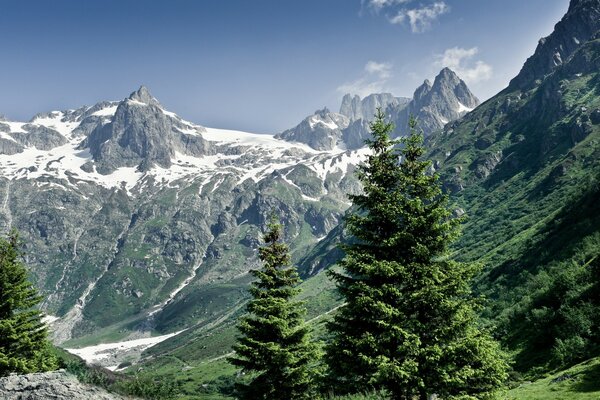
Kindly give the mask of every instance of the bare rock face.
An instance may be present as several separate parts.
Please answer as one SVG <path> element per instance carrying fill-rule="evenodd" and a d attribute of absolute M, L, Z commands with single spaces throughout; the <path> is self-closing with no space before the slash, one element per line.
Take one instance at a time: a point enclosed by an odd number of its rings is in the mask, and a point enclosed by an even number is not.
<path fill-rule="evenodd" d="M 367 121 L 372 121 L 378 107 L 385 111 L 389 107 L 402 107 L 407 105 L 411 99 L 402 97 L 395 97 L 390 93 L 375 93 L 369 95 L 362 99 L 358 95 L 352 96 L 348 93 L 343 97 L 340 109 L 340 114 L 347 116 L 352 122 L 361 119 Z"/>
<path fill-rule="evenodd" d="M 511 81 L 509 87 L 525 90 L 534 86 L 536 81 L 542 79 L 547 75 L 551 73 L 559 66 L 565 63 L 570 56 L 584 43 L 591 39 L 594 34 L 600 29 L 600 0 L 572 0 L 567 13 L 555 26 L 553 33 L 544 38 L 540 39 L 534 55 L 527 59 L 519 74 Z"/>
<path fill-rule="evenodd" d="M 450 68 L 443 68 L 432 83 L 427 80 L 416 90 L 411 101 L 406 107 L 398 108 L 390 108 L 391 114 L 400 135 L 407 134 L 409 119 L 411 115 L 417 119 L 419 127 L 427 137 L 434 132 L 443 128 L 445 124 L 458 119 L 479 105 L 479 101 L 460 78 Z"/>
<path fill-rule="evenodd" d="M 156 165 L 169 169 L 176 152 L 198 156 L 205 154 L 208 150 L 208 143 L 196 132 L 189 132 L 190 128 L 164 110 L 158 100 L 151 95 L 147 88 L 142 86 L 123 101 L 119 103 L 114 116 L 110 122 L 104 125 L 97 126 L 83 143 L 83 148 L 88 146 L 100 173 L 110 173 L 120 167 L 136 167 L 141 171 L 146 171 Z"/>
<path fill-rule="evenodd" d="M 130 398 L 107 392 L 106 390 L 79 382 L 74 376 L 69 374 L 63 370 L 59 371 L 21 375 L 14 374 L 0 378 L 0 398 L 6 400 L 45 400 L 49 399 L 62 400 L 124 400 Z"/>
<path fill-rule="evenodd" d="M 345 115 L 330 112 L 326 107 L 324 109 L 315 111 L 314 114 L 304 119 L 300 124 L 277 135 L 276 137 L 289 141 L 304 143 L 317 150 L 331 150 L 342 143 L 343 130 L 349 125 L 349 119 Z"/>

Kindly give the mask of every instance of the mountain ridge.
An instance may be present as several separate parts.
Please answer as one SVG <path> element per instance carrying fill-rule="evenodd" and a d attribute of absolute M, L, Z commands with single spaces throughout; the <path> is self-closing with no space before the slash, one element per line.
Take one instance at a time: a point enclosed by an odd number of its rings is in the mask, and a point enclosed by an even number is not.
<path fill-rule="evenodd" d="M 290 141 L 304 143 L 317 150 L 330 150 L 335 148 L 356 149 L 364 147 L 364 141 L 370 137 L 369 126 L 377 109 L 381 108 L 404 134 L 407 132 L 409 119 L 411 115 L 417 119 L 424 134 L 428 136 L 448 123 L 461 117 L 479 105 L 479 100 L 471 93 L 466 84 L 450 68 L 443 68 L 436 77 L 433 84 L 427 80 L 416 89 L 412 99 L 396 97 L 389 93 L 373 93 L 362 99 L 358 95 L 344 94 L 339 113 L 333 113 L 327 109 L 319 110 L 295 126 L 276 135 L 275 137 Z"/>

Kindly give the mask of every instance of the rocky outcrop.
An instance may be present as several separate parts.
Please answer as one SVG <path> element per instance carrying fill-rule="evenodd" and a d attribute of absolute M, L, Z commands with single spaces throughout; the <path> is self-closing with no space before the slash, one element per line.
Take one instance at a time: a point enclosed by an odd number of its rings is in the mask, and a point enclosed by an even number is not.
<path fill-rule="evenodd" d="M 331 150 L 342 144 L 343 131 L 349 124 L 349 118 L 341 114 L 331 112 L 326 107 L 321 110 L 318 110 L 312 115 L 304 119 L 300 124 L 277 135 L 276 137 L 289 141 L 304 143 L 317 150 Z"/>
<path fill-rule="evenodd" d="M 82 144 L 82 148 L 89 147 L 91 153 L 100 173 L 108 174 L 121 167 L 136 167 L 140 171 L 144 172 L 156 165 L 165 168 L 169 168 L 177 151 L 194 156 L 199 156 L 207 153 L 210 146 L 201 136 L 202 131 L 186 124 L 172 114 L 165 111 L 156 98 L 151 95 L 147 88 L 143 86 L 126 99 L 119 103 L 115 113 L 110 122 L 96 127 Z"/>
<path fill-rule="evenodd" d="M 33 124 L 26 124 L 21 127 L 25 132 L 11 133 L 11 136 L 20 144 L 26 147 L 34 147 L 40 150 L 49 150 L 55 147 L 66 144 L 68 141 L 65 137 L 58 132 L 52 129 L 46 127 Z"/>
<path fill-rule="evenodd" d="M 21 375 L 12 374 L 6 377 L 0 378 L 0 398 L 4 400 L 45 400 L 49 399 L 62 400 L 117 400 L 134 399 L 130 397 L 125 397 L 112 393 L 107 392 L 106 390 L 78 382 L 75 376 L 69 374 L 63 370 L 59 371 Z"/>
<path fill-rule="evenodd" d="M 580 45 L 588 41 L 600 28 L 600 2 L 596 0 L 572 0 L 567 13 L 555 26 L 554 31 L 548 36 L 540 40 L 534 54 L 526 61 L 519 74 L 509 83 L 509 89 L 520 89 L 524 90 L 532 88 L 536 82 L 541 80 L 561 65 L 578 49 Z"/>
<path fill-rule="evenodd" d="M 411 115 L 417 119 L 419 126 L 426 136 L 442 128 L 449 122 L 456 120 L 479 105 L 479 100 L 474 96 L 465 83 L 450 68 L 443 68 L 432 83 L 428 79 L 416 90 L 412 100 L 406 107 L 390 109 L 398 134 L 403 134 L 407 133 L 409 119 Z"/>
<path fill-rule="evenodd" d="M 389 93 L 375 93 L 369 95 L 362 100 L 358 95 L 352 96 L 349 94 L 344 95 L 340 108 L 340 114 L 344 115 L 350 119 L 350 121 L 354 121 L 362 119 L 366 121 L 372 121 L 378 107 L 385 111 L 388 107 L 401 108 L 407 105 L 411 99 L 403 97 L 396 97 Z"/>

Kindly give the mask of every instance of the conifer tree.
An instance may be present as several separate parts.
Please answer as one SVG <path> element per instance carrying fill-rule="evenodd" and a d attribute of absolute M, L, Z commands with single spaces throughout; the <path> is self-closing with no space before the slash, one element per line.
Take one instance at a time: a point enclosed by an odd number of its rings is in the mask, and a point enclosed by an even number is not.
<path fill-rule="evenodd" d="M 250 382 L 236 385 L 239 398 L 244 399 L 296 400 L 309 398 L 311 393 L 311 378 L 309 367 L 315 356 L 314 346 L 309 342 L 309 331 L 304 321 L 305 309 L 304 304 L 293 299 L 300 292 L 296 287 L 300 280 L 295 267 L 291 266 L 288 246 L 282 242 L 282 227 L 273 218 L 268 227 L 268 231 L 264 236 L 265 245 L 259 249 L 259 257 L 263 264 L 262 269 L 250 271 L 257 280 L 252 285 L 250 291 L 252 298 L 247 307 L 248 314 L 243 317 L 237 326 L 242 335 L 234 346 L 235 355 L 228 359 L 235 366 L 241 367 L 243 372 L 249 375 Z"/>
<path fill-rule="evenodd" d="M 5 376 L 12 372 L 26 373 L 50 370 L 56 368 L 56 360 L 49 352 L 49 344 L 47 340 L 47 330 L 41 319 L 41 312 L 34 308 L 41 300 L 32 284 L 28 280 L 26 269 L 21 260 L 20 242 L 16 231 L 12 230 L 6 238 L 0 238 L 0 376 Z"/>
<path fill-rule="evenodd" d="M 358 167 L 358 177 L 364 188 L 363 194 L 349 196 L 357 210 L 346 218 L 346 225 L 355 242 L 344 247 L 346 257 L 340 262 L 342 272 L 330 272 L 345 302 L 329 326 L 332 337 L 327 347 L 326 359 L 334 386 L 340 392 L 356 392 L 374 389 L 384 389 L 395 399 L 426 399 L 434 393 L 443 398 L 487 398 L 501 385 L 506 376 L 506 362 L 498 346 L 488 334 L 478 328 L 476 313 L 477 303 L 470 292 L 470 281 L 479 269 L 475 264 L 451 261 L 447 247 L 457 237 L 460 220 L 451 218 L 446 196 L 442 194 L 436 174 L 429 174 L 430 163 L 421 159 L 424 153 L 422 133 L 417 132 L 415 119 L 411 119 L 409 136 L 398 141 L 389 139 L 394 125 L 385 121 L 383 113 L 378 109 L 374 122 L 370 126 L 373 138 L 366 142 L 372 151 L 365 164 Z"/>

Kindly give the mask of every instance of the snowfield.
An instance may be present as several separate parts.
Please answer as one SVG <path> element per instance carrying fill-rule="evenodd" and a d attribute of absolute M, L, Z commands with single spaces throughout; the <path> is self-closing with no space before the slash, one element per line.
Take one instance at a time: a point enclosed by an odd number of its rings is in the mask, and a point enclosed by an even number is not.
<path fill-rule="evenodd" d="M 141 352 L 157 344 L 177 335 L 184 331 L 182 330 L 176 332 L 164 335 L 124 341 L 111 343 L 104 343 L 77 349 L 75 348 L 66 348 L 67 351 L 80 357 L 90 364 L 94 364 L 101 360 L 118 355 L 120 353 L 124 353 L 134 349 Z"/>
<path fill-rule="evenodd" d="M 186 134 L 201 136 L 219 148 L 241 147 L 240 151 L 228 155 L 218 151 L 214 154 L 197 157 L 184 154 L 176 153 L 169 168 L 157 166 L 143 173 L 132 167 L 123 167 L 105 175 L 93 170 L 86 172 L 80 167 L 93 160 L 88 148 L 82 148 L 83 136 L 73 133 L 82 121 L 69 119 L 67 112 L 54 111 L 33 119 L 29 124 L 46 127 L 54 130 L 67 139 L 67 144 L 46 151 L 30 146 L 20 153 L 13 155 L 0 154 L 0 174 L 11 180 L 37 180 L 40 187 L 76 188 L 80 184 L 97 184 L 109 189 L 124 188 L 130 196 L 136 188 L 139 193 L 148 184 L 168 186 L 181 179 L 188 181 L 202 179 L 203 185 L 213 181 L 213 192 L 218 186 L 217 179 L 224 180 L 224 175 L 231 174 L 236 176 L 240 184 L 249 178 L 256 182 L 276 171 L 303 164 L 311 169 L 323 180 L 331 173 L 339 172 L 346 173 L 350 165 L 358 164 L 367 155 L 368 149 L 349 151 L 338 147 L 329 151 L 317 151 L 304 144 L 277 139 L 273 135 L 252 133 L 228 129 L 206 128 L 181 119 L 176 114 L 163 110 L 166 115 L 185 127 L 178 130 Z M 0 138 L 15 141 L 12 136 L 25 133 L 24 122 L 0 121 L 9 127 L 9 132 L 0 132 Z M 101 123 L 109 122 L 114 116 L 119 104 L 113 103 L 91 114 L 104 119 Z M 147 104 L 128 99 L 128 103 L 142 106 Z M 305 198 L 311 202 L 319 199 Z M 327 123 L 320 120 L 312 123 Z M 50 183 L 48 178 L 55 178 Z"/>

